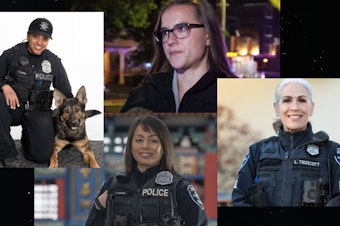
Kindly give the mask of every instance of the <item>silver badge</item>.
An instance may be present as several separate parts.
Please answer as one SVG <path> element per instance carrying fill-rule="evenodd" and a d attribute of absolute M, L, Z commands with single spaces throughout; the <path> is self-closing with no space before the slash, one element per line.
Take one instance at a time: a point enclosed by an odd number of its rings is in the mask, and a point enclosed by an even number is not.
<path fill-rule="evenodd" d="M 315 145 L 308 145 L 306 150 L 310 155 L 314 156 L 319 154 L 319 147 Z"/>
<path fill-rule="evenodd" d="M 44 73 L 48 73 L 47 74 L 52 72 L 51 65 L 51 64 L 48 60 L 44 60 L 41 64 L 42 68 L 42 70 Z"/>
<path fill-rule="evenodd" d="M 171 184 L 173 180 L 173 175 L 168 171 L 162 171 L 158 173 L 156 177 L 155 182 L 160 185 L 164 185 Z"/>

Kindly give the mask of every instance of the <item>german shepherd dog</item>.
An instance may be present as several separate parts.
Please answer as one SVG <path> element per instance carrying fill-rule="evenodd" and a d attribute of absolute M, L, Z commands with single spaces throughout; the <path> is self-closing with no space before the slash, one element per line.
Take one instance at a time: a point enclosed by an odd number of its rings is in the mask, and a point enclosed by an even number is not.
<path fill-rule="evenodd" d="M 50 163 L 49 168 L 58 168 L 58 153 L 67 145 L 72 145 L 78 149 L 82 154 L 84 162 L 88 164 L 92 168 L 100 168 L 96 160 L 93 152 L 89 144 L 89 140 L 86 133 L 85 126 L 85 122 L 86 118 L 91 117 L 95 115 L 102 113 L 96 110 L 85 110 L 85 106 L 87 102 L 86 91 L 84 86 L 81 86 L 74 98 L 68 98 L 61 92 L 57 89 L 54 89 L 53 96 L 55 103 L 56 109 L 54 110 L 53 115 L 55 122 L 55 129 L 56 133 L 53 153 L 50 159 Z"/>

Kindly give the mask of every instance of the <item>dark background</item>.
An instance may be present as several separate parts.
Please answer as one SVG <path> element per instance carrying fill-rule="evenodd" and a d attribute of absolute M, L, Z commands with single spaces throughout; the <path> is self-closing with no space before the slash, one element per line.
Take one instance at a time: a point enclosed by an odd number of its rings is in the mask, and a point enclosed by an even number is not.
<path fill-rule="evenodd" d="M 0 188 L 1 199 L 0 204 L 0 225 L 5 226 L 19 226 L 34 225 L 34 168 L 18 169 L 0 168 L 0 179 L 1 183 Z"/>
<path fill-rule="evenodd" d="M 327 78 L 335 77 L 339 77 L 338 61 L 340 46 L 337 39 L 337 32 L 340 22 L 338 15 L 338 9 L 335 5 L 335 1 L 314 1 L 300 0 L 298 1 L 281 1 L 281 67 L 281 77 Z M 95 0 L 1 0 L 0 11 L 72 11 L 80 8 L 86 10 L 94 10 Z M 256 2 L 265 2 L 270 0 L 226 0 L 230 4 L 236 4 Z M 212 4 L 217 0 L 211 0 Z M 98 0 L 103 2 L 106 0 Z M 2 35 L 5 32 L 1 31 Z"/>
<path fill-rule="evenodd" d="M 337 30 L 340 26 L 339 11 L 335 5 L 337 1 L 308 1 L 304 0 L 294 1 L 281 1 L 281 77 L 327 78 L 335 77 L 339 77 L 338 60 L 340 47 L 337 35 Z M 219 225 L 240 225 L 244 226 L 251 225 L 257 226 L 268 225 L 287 225 L 291 226 L 298 225 L 329 225 L 331 221 L 336 225 L 340 211 L 339 208 L 242 208 L 220 207 L 218 210 L 218 217 Z M 33 225 L 34 206 L 33 203 L 33 195 L 27 195 L 27 191 L 34 192 L 34 169 L 0 169 L 0 176 L 1 182 L 0 191 L 2 195 L 0 218 L 0 225 L 18 225 L 22 226 L 29 225 Z M 72 11 L 72 7 L 76 1 L 66 0 L 1 0 L 0 11 Z M 94 0 L 83 0 L 81 4 L 88 4 L 90 9 Z M 12 35 L 6 33 L 6 31 L 1 31 L 1 35 Z M 230 0 L 230 4 L 236 4 L 236 0 Z M 253 2 L 250 0 L 238 2 Z"/>

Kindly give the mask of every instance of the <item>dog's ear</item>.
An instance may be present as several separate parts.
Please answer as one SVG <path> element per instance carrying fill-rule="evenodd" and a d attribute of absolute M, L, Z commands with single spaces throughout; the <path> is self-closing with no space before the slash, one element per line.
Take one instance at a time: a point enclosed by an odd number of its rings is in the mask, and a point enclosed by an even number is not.
<path fill-rule="evenodd" d="M 76 97 L 78 100 L 80 102 L 84 104 L 88 103 L 87 102 L 86 91 L 84 86 L 81 86 L 76 95 Z"/>
<path fill-rule="evenodd" d="M 55 88 L 53 92 L 53 97 L 55 102 L 55 106 L 58 107 L 66 100 L 66 97 L 62 92 Z"/>
<path fill-rule="evenodd" d="M 101 112 L 97 110 L 86 110 L 85 113 L 85 118 L 88 118 L 96 115 L 101 114 Z"/>

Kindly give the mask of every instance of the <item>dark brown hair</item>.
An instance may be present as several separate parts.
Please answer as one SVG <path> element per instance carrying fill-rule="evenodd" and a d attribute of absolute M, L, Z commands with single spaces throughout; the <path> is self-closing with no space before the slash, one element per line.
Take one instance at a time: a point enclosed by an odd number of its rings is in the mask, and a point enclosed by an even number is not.
<path fill-rule="evenodd" d="M 137 126 L 141 124 L 141 127 L 144 131 L 151 132 L 157 135 L 160 139 L 163 151 L 163 155 L 160 162 L 161 166 L 161 170 L 167 170 L 174 171 L 173 163 L 174 153 L 174 144 L 169 129 L 163 121 L 157 117 L 152 115 L 143 115 L 135 119 L 132 123 L 129 130 L 125 153 L 125 167 L 128 172 L 130 172 L 136 167 L 137 163 L 133 157 L 132 152 L 131 141 Z"/>

